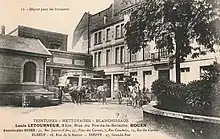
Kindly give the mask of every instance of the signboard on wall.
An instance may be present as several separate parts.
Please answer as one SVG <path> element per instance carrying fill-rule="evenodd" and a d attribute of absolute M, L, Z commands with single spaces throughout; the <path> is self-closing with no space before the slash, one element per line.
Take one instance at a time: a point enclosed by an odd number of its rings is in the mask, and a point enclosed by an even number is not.
<path fill-rule="evenodd" d="M 59 57 L 54 57 L 53 60 L 54 63 L 65 64 L 72 64 L 72 59 L 63 58 Z"/>
<path fill-rule="evenodd" d="M 83 60 L 75 59 L 74 61 L 74 65 L 81 66 L 85 66 L 85 60 Z"/>

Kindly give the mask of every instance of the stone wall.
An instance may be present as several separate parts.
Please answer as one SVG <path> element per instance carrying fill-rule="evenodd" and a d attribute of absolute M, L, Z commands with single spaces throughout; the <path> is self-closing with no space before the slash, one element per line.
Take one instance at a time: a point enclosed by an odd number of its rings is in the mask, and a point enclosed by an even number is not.
<path fill-rule="evenodd" d="M 21 90 L 9 92 L 4 92 L 0 94 L 0 106 L 17 106 L 19 107 L 23 106 L 28 107 L 41 107 L 51 105 L 50 102 L 52 102 L 48 99 L 54 98 L 54 96 L 55 94 L 44 89 L 37 89 L 35 90 L 27 90 L 23 91 Z M 43 96 L 47 96 L 47 99 L 43 97 Z"/>
<path fill-rule="evenodd" d="M 152 126 L 153 126 L 158 129 L 167 132 L 167 133 L 176 137 L 181 137 L 184 139 L 219 139 L 220 137 L 220 118 L 216 117 L 212 117 L 196 115 L 173 112 L 157 109 L 151 106 L 147 105 L 143 107 L 143 113 L 144 121 Z"/>
<path fill-rule="evenodd" d="M 1 92 L 5 92 L 15 90 L 24 88 L 31 89 L 32 87 L 35 89 L 44 84 L 44 70 L 45 66 L 44 62 L 44 58 L 40 58 L 32 56 L 19 55 L 14 53 L 0 53 L 0 88 Z M 33 62 L 36 64 L 36 82 L 29 84 L 31 83 L 23 83 L 23 68 L 25 63 L 30 61 Z"/>

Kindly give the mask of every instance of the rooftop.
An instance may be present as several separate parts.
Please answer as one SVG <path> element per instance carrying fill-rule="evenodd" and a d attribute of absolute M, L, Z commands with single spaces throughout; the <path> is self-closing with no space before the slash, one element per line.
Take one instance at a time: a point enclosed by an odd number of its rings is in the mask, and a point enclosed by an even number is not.
<path fill-rule="evenodd" d="M 34 28 L 26 26 L 20 25 L 18 25 L 18 29 L 21 29 L 30 31 L 30 30 L 34 31 L 38 31 L 48 33 L 59 35 L 64 36 L 69 36 L 66 34 L 64 34 L 51 31 L 39 29 Z"/>
<path fill-rule="evenodd" d="M 29 53 L 41 55 L 47 56 L 51 56 L 51 54 L 46 48 L 39 40 L 35 39 L 26 38 L 15 36 L 0 35 L 0 49 L 4 50 L 8 50 L 24 52 Z"/>
<path fill-rule="evenodd" d="M 140 3 L 144 1 L 142 0 L 114 0 L 113 4 L 112 4 L 107 8 L 97 13 L 93 14 L 92 14 L 85 12 L 78 24 L 74 31 L 73 38 L 73 46 L 75 46 L 79 40 L 81 38 L 79 37 L 86 36 L 88 33 L 88 26 L 89 25 L 89 29 L 91 33 L 116 23 L 121 21 L 124 20 L 123 12 L 124 12 L 128 9 L 134 8 L 136 6 Z M 106 16 L 106 21 L 104 24 L 104 16 Z M 91 22 L 88 24 L 88 20 Z M 84 37 L 87 39 L 88 39 L 88 37 Z M 90 18 L 90 21 L 89 19 Z"/>

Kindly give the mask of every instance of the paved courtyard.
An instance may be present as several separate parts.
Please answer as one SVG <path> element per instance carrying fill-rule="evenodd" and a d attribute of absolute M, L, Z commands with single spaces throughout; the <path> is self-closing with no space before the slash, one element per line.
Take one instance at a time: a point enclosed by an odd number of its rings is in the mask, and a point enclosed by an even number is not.
<path fill-rule="evenodd" d="M 129 123 L 142 123 L 142 109 L 134 109 L 130 106 L 113 104 L 103 105 L 99 103 L 89 103 L 78 105 L 71 103 L 66 103 L 61 105 L 41 108 L 26 108 L 4 107 L 0 107 L 1 118 L 0 123 L 1 132 L 0 133 L 0 139 L 28 139 L 32 138 L 47 139 L 54 138 L 50 136 L 33 136 L 32 133 L 25 132 L 21 133 L 15 132 L 4 132 L 3 134 L 3 129 L 16 129 L 15 124 L 21 125 L 24 124 L 30 124 L 34 123 L 32 119 L 100 119 L 106 119 L 125 118 L 129 119 Z M 126 138 L 126 139 L 130 138 L 134 139 L 138 138 L 142 138 L 153 139 L 151 138 L 160 139 L 172 139 L 171 137 L 159 131 L 148 131 L 144 132 L 139 132 L 131 133 L 131 136 L 123 136 L 119 137 L 111 136 L 106 136 L 102 137 L 94 136 L 75 137 L 75 136 L 68 137 L 60 136 L 54 136 L 58 139 L 68 138 L 85 139 L 103 138 L 101 139 L 108 138 L 108 139 L 115 138 Z"/>

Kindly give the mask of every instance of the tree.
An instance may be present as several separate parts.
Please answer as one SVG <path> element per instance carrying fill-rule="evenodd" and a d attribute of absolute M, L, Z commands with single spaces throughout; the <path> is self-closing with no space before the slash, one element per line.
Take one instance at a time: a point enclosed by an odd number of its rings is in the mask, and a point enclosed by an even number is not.
<path fill-rule="evenodd" d="M 125 26 L 126 31 L 125 36 L 125 40 L 129 50 L 134 54 L 142 48 L 148 47 L 148 42 L 154 41 L 157 49 L 165 48 L 169 52 L 171 61 L 175 60 L 176 66 L 176 82 L 180 84 L 180 63 L 184 61 L 188 54 L 192 54 L 193 59 L 200 55 L 204 55 L 207 53 L 202 50 L 200 46 L 204 46 L 208 51 L 214 52 L 213 44 L 220 44 L 220 22 L 219 18 L 220 8 L 218 0 L 144 0 L 130 16 L 130 21 L 127 22 Z M 199 47 L 195 48 L 191 46 L 194 41 L 196 41 Z M 193 49 L 199 51 L 192 53 Z"/>

